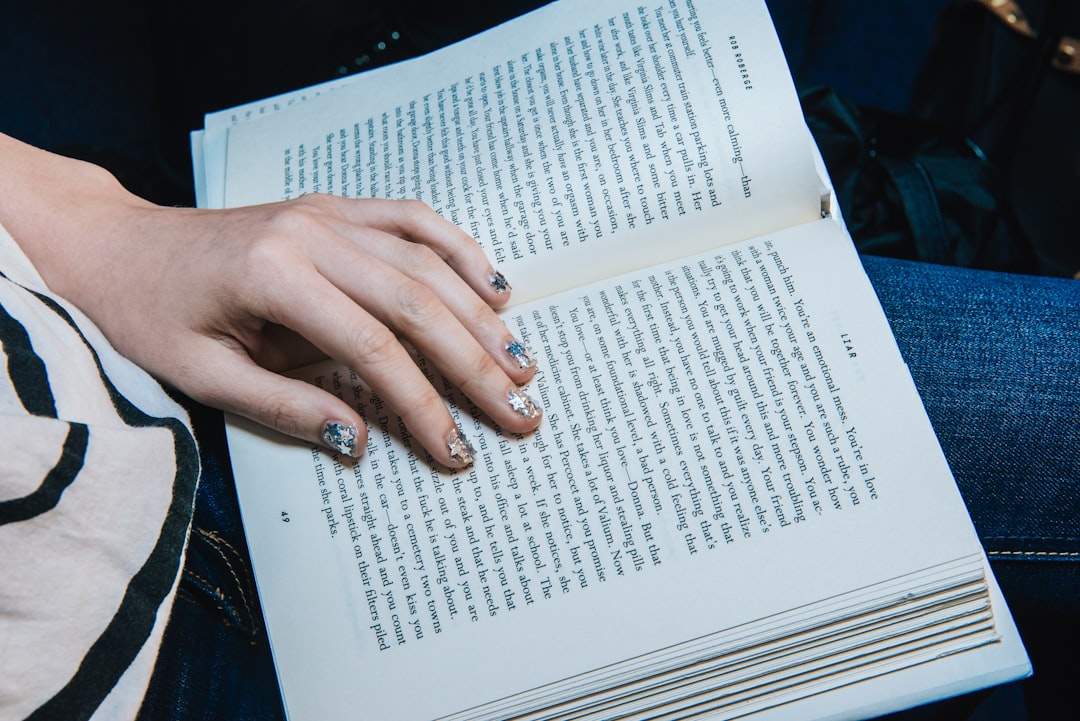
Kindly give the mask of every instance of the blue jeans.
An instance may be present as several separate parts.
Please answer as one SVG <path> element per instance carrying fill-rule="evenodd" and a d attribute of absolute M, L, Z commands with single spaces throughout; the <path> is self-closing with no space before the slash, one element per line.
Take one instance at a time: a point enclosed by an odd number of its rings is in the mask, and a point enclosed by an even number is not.
<path fill-rule="evenodd" d="M 1041 719 L 1071 705 L 1073 686 L 1080 671 L 1080 561 L 1080 282 L 1040 277 L 1007 275 L 865 256 L 864 263 L 885 310 L 1035 665 L 1034 679 L 895 715 L 895 719 Z M 205 465 L 181 587 L 141 717 L 148 720 L 283 719 L 276 680 L 244 544 L 219 415 L 201 408 L 192 408 Z"/>
<path fill-rule="evenodd" d="M 1080 281 L 986 272 L 864 256 L 864 265 L 878 295 L 1033 662 L 1035 677 L 988 694 L 979 694 L 896 716 L 907 719 L 1058 719 L 1071 702 L 1080 670 L 1080 533 Z"/>

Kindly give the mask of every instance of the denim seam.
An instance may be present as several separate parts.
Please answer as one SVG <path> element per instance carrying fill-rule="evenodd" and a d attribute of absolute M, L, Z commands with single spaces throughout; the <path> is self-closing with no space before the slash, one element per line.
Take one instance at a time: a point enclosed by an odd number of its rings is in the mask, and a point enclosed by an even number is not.
<path fill-rule="evenodd" d="M 184 576 L 197 582 L 216 600 L 218 609 L 235 616 L 235 612 L 232 607 L 225 603 L 225 596 L 222 592 L 219 587 L 213 586 L 205 579 L 190 570 L 184 570 Z M 190 598 L 191 602 L 195 602 L 195 598 Z"/>
<path fill-rule="evenodd" d="M 176 601 L 183 601 L 196 607 L 200 605 L 199 599 L 192 595 L 190 591 L 181 586 L 177 589 Z M 185 570 L 184 574 L 186 577 L 193 575 L 189 572 Z"/>
<path fill-rule="evenodd" d="M 238 560 L 241 556 L 230 543 L 215 533 L 208 532 L 202 529 L 196 529 L 199 534 L 208 540 L 225 564 L 234 581 L 239 595 L 249 620 L 254 619 L 254 613 L 244 589 L 244 584 L 235 569 L 234 565 L 227 556 L 220 548 L 219 544 L 226 547 Z"/>

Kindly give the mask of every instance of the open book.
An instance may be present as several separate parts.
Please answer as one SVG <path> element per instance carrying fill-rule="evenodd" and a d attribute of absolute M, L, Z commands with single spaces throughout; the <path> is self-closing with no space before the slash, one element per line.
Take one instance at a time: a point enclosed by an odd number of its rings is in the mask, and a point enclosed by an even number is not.
<path fill-rule="evenodd" d="M 204 205 L 246 205 L 320 191 L 358 197 L 418 197 L 471 233 L 514 285 L 514 303 L 502 317 L 541 360 L 531 393 L 546 409 L 544 425 L 527 438 L 503 434 L 419 358 L 478 450 L 476 466 L 454 473 L 433 467 L 396 418 L 349 369 L 327 362 L 296 373 L 358 405 L 372 429 L 366 455 L 354 462 L 230 418 L 229 443 L 244 520 L 287 713 L 291 719 L 496 719 L 855 718 L 873 715 L 1025 676 L 1028 661 L 902 359 L 830 196 L 767 12 L 761 2 L 565 0 L 430 56 L 211 116 L 193 142 Z"/>

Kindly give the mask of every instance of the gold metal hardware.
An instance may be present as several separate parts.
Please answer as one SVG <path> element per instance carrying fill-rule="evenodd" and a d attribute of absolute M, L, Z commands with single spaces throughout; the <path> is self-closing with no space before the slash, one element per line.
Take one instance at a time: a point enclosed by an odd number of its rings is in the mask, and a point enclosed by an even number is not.
<path fill-rule="evenodd" d="M 1036 34 L 1018 4 L 1013 0 L 976 0 L 1001 20 L 1008 26 L 1024 36 L 1034 38 Z"/>
<path fill-rule="evenodd" d="M 988 10 L 1008 27 L 1025 37 L 1036 39 L 1036 34 L 1016 0 L 974 0 Z M 1067 72 L 1080 74 L 1080 39 L 1065 37 L 1061 42 L 1051 62 L 1054 68 Z"/>

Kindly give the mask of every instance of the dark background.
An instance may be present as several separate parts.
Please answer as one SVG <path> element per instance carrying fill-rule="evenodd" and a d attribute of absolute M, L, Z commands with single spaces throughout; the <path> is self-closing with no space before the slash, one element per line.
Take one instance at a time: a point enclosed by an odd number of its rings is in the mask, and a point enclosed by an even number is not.
<path fill-rule="evenodd" d="M 535 0 L 467 0 L 457 3 L 405 0 L 395 2 L 272 0 L 191 0 L 182 4 L 156 0 L 91 3 L 68 0 L 7 0 L 0 9 L 0 131 L 53 151 L 98 162 L 113 171 L 127 186 L 158 203 L 193 204 L 188 132 L 200 127 L 205 113 L 363 70 L 433 49 L 542 3 Z M 932 46 L 945 0 L 882 2 L 863 0 L 767 0 L 798 87 L 829 86 L 854 104 L 901 114 L 908 114 L 921 66 Z M 1040 598 L 1022 593 L 1025 576 L 1017 565 L 997 564 L 999 578 L 1019 591 L 1009 597 L 1036 666 L 1036 679 L 985 695 L 937 706 L 916 718 L 1022 719 L 1025 700 L 1029 718 L 1058 718 L 1057 709 L 1076 708 L 1071 696 L 1080 656 L 1061 641 L 1077 638 L 1080 616 L 1077 608 L 1040 606 Z M 1071 186 L 1037 189 L 1076 215 L 1080 161 L 1073 161 Z M 1080 114 L 1056 113 L 1072 131 L 1073 149 L 1080 148 Z M 952 47 L 953 58 L 976 57 L 980 47 Z M 1064 564 L 1046 569 L 1070 580 L 1075 574 Z M 1017 182 L 1030 185 L 1042 173 L 1017 174 Z"/>
<path fill-rule="evenodd" d="M 152 199 L 173 203 L 192 203 L 187 131 L 201 127 L 204 113 L 327 80 L 432 49 L 538 5 L 541 0 L 467 0 L 457 3 L 405 0 L 394 2 L 274 0 L 192 0 L 180 2 L 122 0 L 100 3 L 65 1 L 14 0 L 5 3 L 0 35 L 0 131 L 44 148 L 99 161 Z M 946 0 L 894 3 L 853 0 L 770 0 L 769 5 L 798 83 L 831 85 L 856 102 L 899 111 L 905 110 L 918 66 L 931 40 L 938 11 Z"/>

